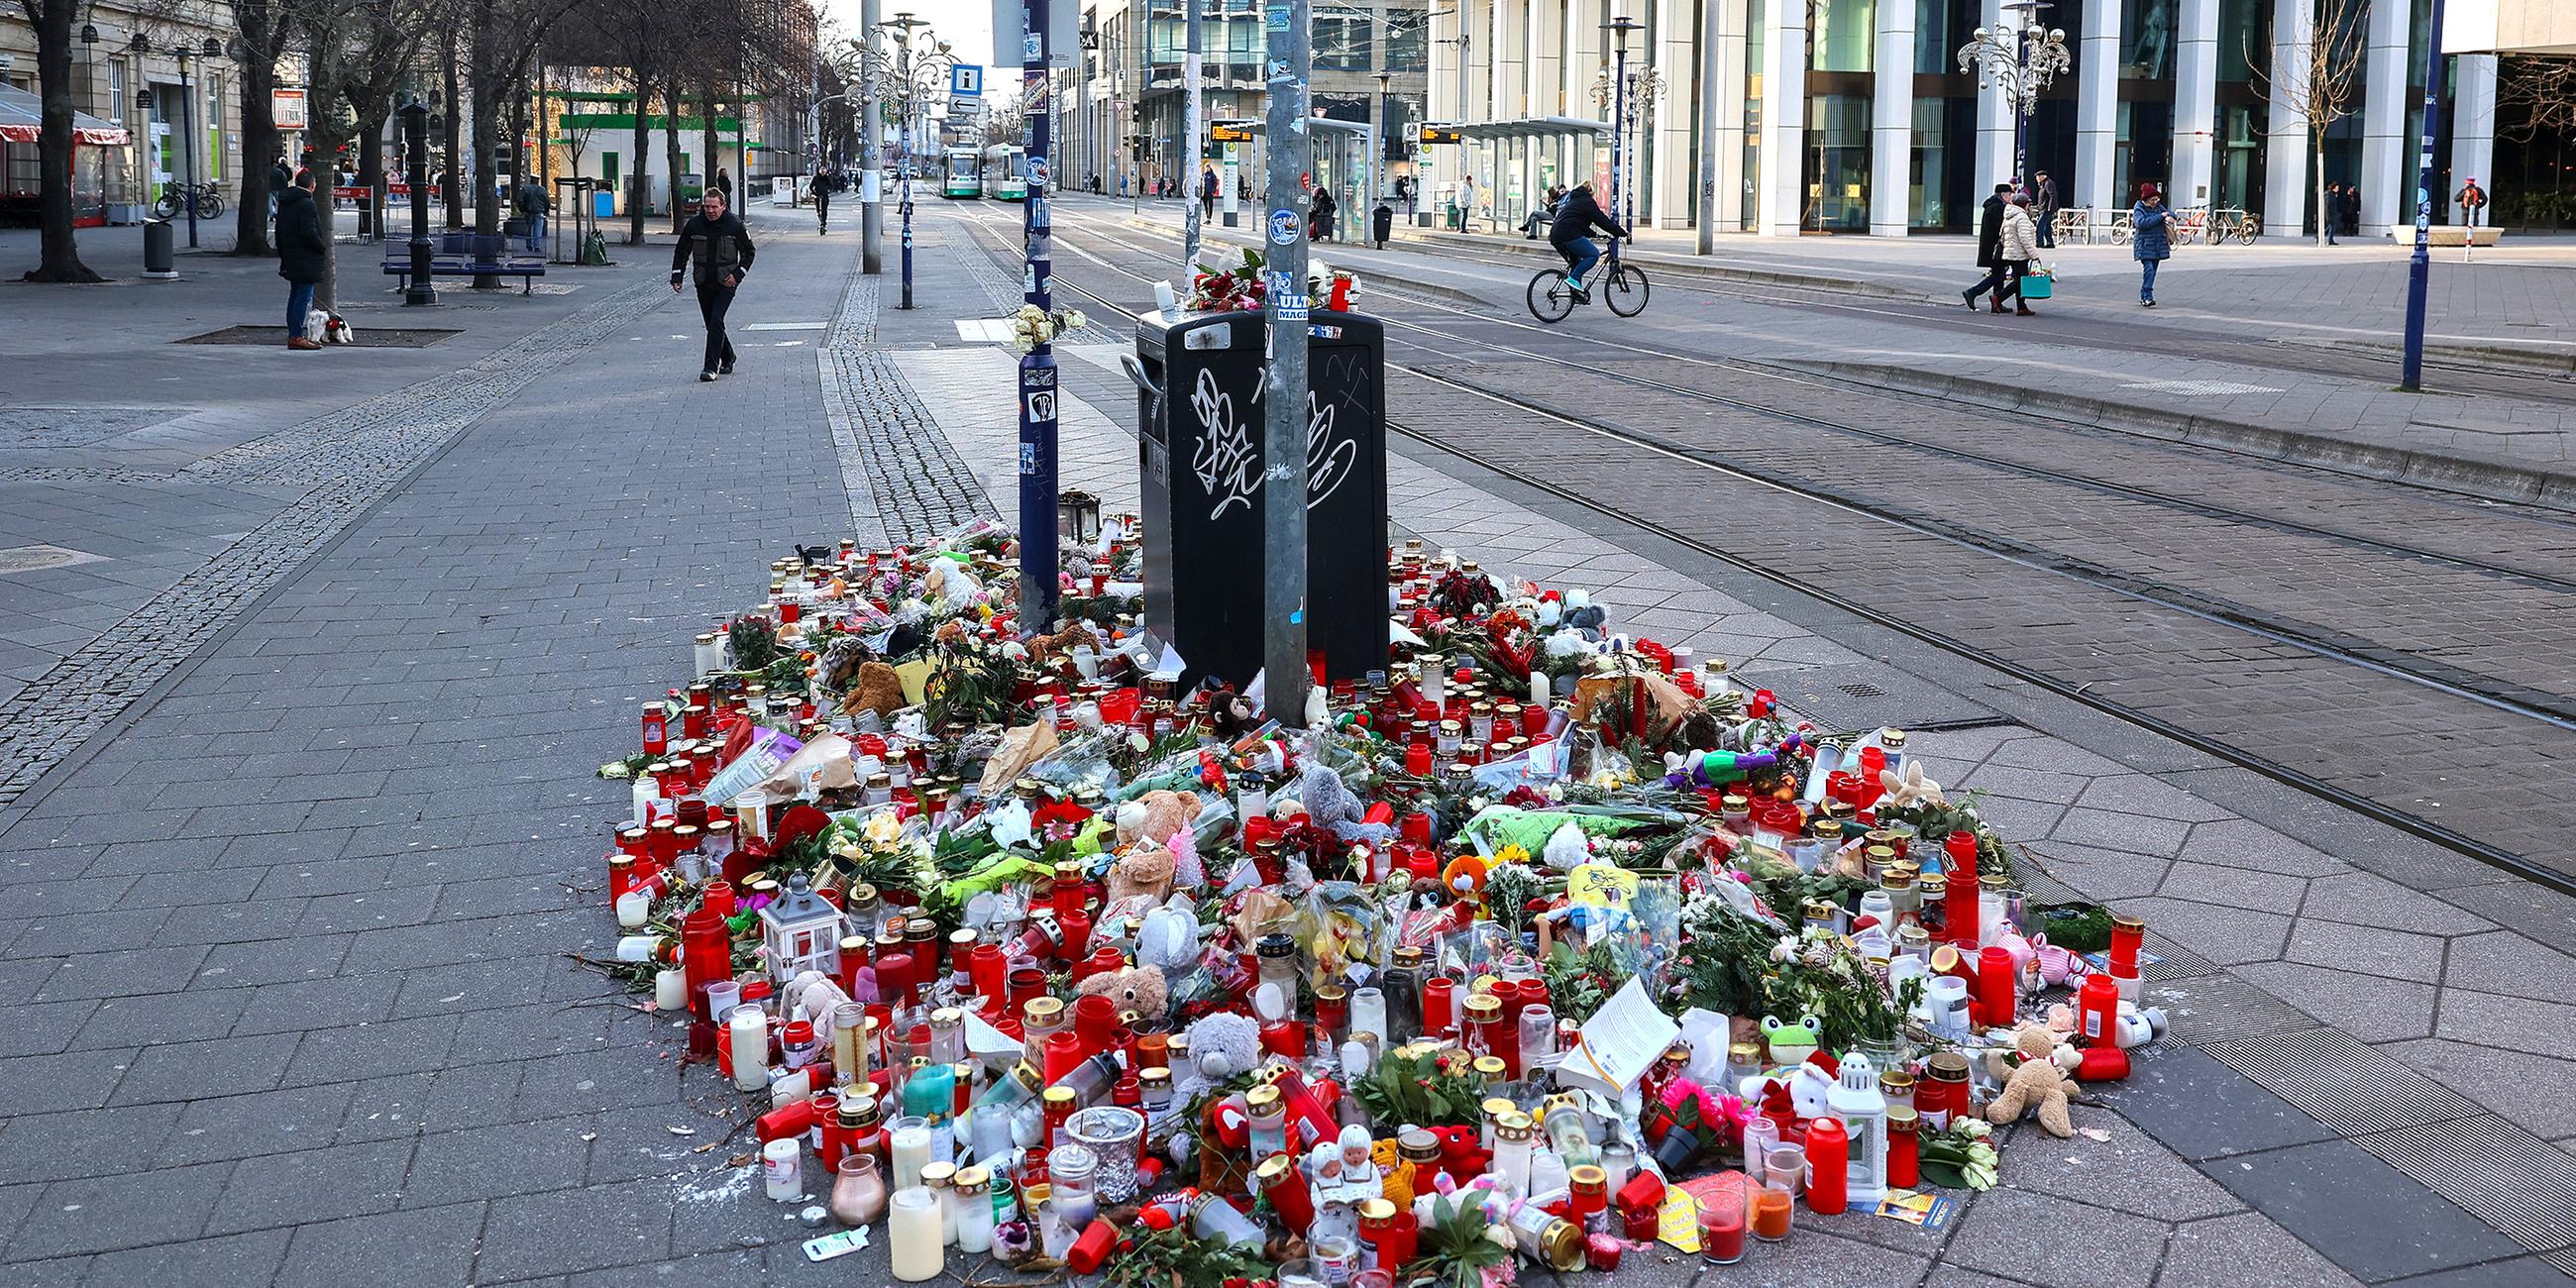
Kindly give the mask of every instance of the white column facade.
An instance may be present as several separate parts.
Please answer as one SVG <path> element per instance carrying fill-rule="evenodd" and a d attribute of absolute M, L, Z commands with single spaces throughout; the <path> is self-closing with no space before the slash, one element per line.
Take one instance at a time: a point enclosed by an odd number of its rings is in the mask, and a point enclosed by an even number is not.
<path fill-rule="evenodd" d="M 2177 208 L 2209 205 L 2214 161 L 2216 106 L 2218 0 L 2178 0 L 2176 62 L 2172 191 L 2166 195 L 2167 205 Z"/>
<path fill-rule="evenodd" d="M 1702 27 L 1716 32 L 1715 59 L 1702 62 L 1715 67 L 1713 90 L 1716 96 L 1713 117 L 1717 124 L 1707 143 L 1715 213 L 1713 227 L 1718 230 L 1738 230 L 1741 226 L 1739 211 L 1745 175 L 1743 162 L 1745 121 L 1742 106 L 1746 96 L 1749 35 L 1745 25 L 1746 10 L 1740 0 L 1700 0 L 1704 6 L 1714 6 L 1715 22 Z"/>
<path fill-rule="evenodd" d="M 2072 184 L 2065 192 L 2074 205 L 2104 210 L 2127 206 L 2126 195 L 2115 191 L 2120 42 L 2124 0 L 2088 0 L 2084 10 L 2079 65 L 2081 75 L 2076 87 L 2078 121 L 2076 164 Z"/>
<path fill-rule="evenodd" d="M 1891 0 L 1878 6 L 1873 65 L 1875 78 L 1872 105 L 1872 164 L 1870 184 L 1870 231 L 1875 236 L 1906 237 L 1910 226 L 1913 95 L 1913 71 L 1917 49 L 1914 5 L 1908 0 Z"/>
<path fill-rule="evenodd" d="M 2013 110 L 2001 88 L 1990 84 L 1977 90 L 1978 137 L 1975 155 L 1978 167 L 1977 182 L 1971 190 L 1980 203 L 1995 184 L 2013 181 L 2015 123 Z M 1991 32 L 2004 23 L 1999 0 L 1982 0 L 1979 24 Z M 1948 65 L 1956 67 L 1955 50 Z"/>
<path fill-rule="evenodd" d="M 2435 194 L 2435 209 L 2443 209 L 2450 193 L 2458 192 L 2463 181 L 2473 178 L 2490 193 L 2494 192 L 2493 153 L 2499 61 L 2496 54 L 2467 54 L 2458 56 L 2453 65 L 2452 165 L 2446 192 Z M 2406 153 L 2406 191 L 2412 194 L 2418 178 L 2412 171 L 2415 154 L 2413 144 Z M 2400 220 L 2411 227 L 2413 210 L 2409 204 Z M 2492 208 L 2482 220 L 2493 216 Z"/>
<path fill-rule="evenodd" d="M 1761 139 L 1758 231 L 1765 236 L 1798 236 L 1803 215 L 1806 43 L 1804 35 L 1807 0 L 1762 0 L 1766 16 L 1763 121 Z"/>
<path fill-rule="evenodd" d="M 2361 196 L 2360 233 L 2372 236 L 2381 235 L 2398 222 L 2411 223 L 2414 182 L 2405 172 L 2417 149 L 2405 136 L 2409 100 L 2415 97 L 2408 92 L 2410 6 L 2402 0 L 2371 0 L 2367 31 L 2367 59 L 2364 76 L 2364 143 L 2360 174 Z"/>
<path fill-rule="evenodd" d="M 1693 0 L 1654 0 L 1656 40 L 1652 46 L 1654 65 L 1664 81 L 1664 93 L 1651 106 L 1647 146 L 1653 158 L 1653 226 L 1667 228 L 1691 227 L 1696 180 L 1692 157 L 1697 105 L 1692 92 L 1695 75 L 1698 4 Z"/>
<path fill-rule="evenodd" d="M 2310 126 L 2295 100 L 2308 79 L 2314 24 L 2310 0 L 2273 0 L 2272 85 L 2277 98 L 2268 104 L 2267 161 L 2264 226 L 2285 236 L 2297 236 L 2306 216 L 2309 184 Z"/>

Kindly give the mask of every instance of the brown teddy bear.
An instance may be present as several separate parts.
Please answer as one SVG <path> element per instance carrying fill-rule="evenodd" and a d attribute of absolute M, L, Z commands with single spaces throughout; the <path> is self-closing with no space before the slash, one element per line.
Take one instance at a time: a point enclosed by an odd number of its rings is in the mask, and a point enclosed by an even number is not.
<path fill-rule="evenodd" d="M 2055 1059 L 2058 1038 L 2043 1025 L 2029 1024 L 2016 1031 L 2014 1045 L 2022 1058 L 1997 1097 L 1986 1107 L 1985 1118 L 1997 1125 L 2009 1124 L 2034 1110 L 2041 1126 L 2052 1136 L 2063 1139 L 2073 1135 L 2067 1099 L 2081 1088 L 2076 1079 L 2060 1068 Z"/>
<path fill-rule="evenodd" d="M 1166 1016 L 1168 1003 L 1167 983 L 1160 969 L 1151 965 L 1134 965 L 1115 971 L 1092 975 L 1076 987 L 1077 996 L 1107 996 L 1121 1013 L 1136 1011 L 1147 1024 L 1157 1023 Z"/>
<path fill-rule="evenodd" d="M 843 714 L 855 715 L 862 711 L 871 711 L 883 718 L 890 718 L 906 706 L 904 689 L 900 678 L 892 665 L 880 660 L 868 660 L 859 667 L 856 687 L 842 701 Z"/>
<path fill-rule="evenodd" d="M 1141 840 L 1164 846 L 1180 828 L 1195 821 L 1202 807 L 1197 793 L 1157 789 L 1122 804 L 1117 811 L 1118 838 L 1121 844 L 1132 844 Z"/>
<path fill-rule="evenodd" d="M 1177 864 L 1170 850 L 1147 840 L 1117 859 L 1106 872 L 1103 911 L 1096 924 L 1113 925 L 1124 917 L 1140 917 L 1171 895 Z"/>

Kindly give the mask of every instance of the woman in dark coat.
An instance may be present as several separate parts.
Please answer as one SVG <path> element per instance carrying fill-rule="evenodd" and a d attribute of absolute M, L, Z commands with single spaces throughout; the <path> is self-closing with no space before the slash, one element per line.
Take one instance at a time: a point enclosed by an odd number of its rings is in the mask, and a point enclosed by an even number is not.
<path fill-rule="evenodd" d="M 1999 182 L 1981 209 L 1976 266 L 1989 270 L 1988 275 L 1975 286 L 1961 293 L 1972 311 L 1980 294 L 1993 293 L 1990 305 L 1993 312 L 2002 313 L 2003 286 L 2008 279 L 2009 271 L 2000 258 L 1999 249 L 2004 212 L 2013 185 Z"/>
<path fill-rule="evenodd" d="M 294 350 L 318 350 L 324 346 L 304 334 L 317 287 L 325 275 L 330 246 L 315 199 L 315 177 L 309 169 L 299 172 L 280 198 L 277 229 L 281 276 L 290 283 L 287 347 Z"/>
<path fill-rule="evenodd" d="M 2134 258 L 2142 265 L 2141 299 L 2142 307 L 2155 307 L 2154 286 L 2160 264 L 2171 255 L 2170 230 L 2170 211 L 2164 206 L 2158 185 L 2151 183 L 2141 185 L 2139 198 L 2131 213 L 2131 241 Z"/>

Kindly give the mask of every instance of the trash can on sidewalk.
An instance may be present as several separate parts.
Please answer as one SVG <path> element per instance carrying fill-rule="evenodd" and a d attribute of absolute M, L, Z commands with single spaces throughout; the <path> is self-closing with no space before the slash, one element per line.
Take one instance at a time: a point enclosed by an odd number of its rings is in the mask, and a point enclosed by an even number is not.
<path fill-rule="evenodd" d="M 1147 623 L 1178 651 L 1185 664 L 1184 685 L 1210 674 L 1241 688 L 1263 667 L 1263 459 L 1266 325 L 1259 311 L 1185 315 L 1148 315 L 1139 322 L 1131 376 L 1139 386 L 1138 433 Z M 1387 665 L 1389 643 L 1385 564 L 1388 526 L 1383 331 L 1374 318 L 1317 309 L 1310 327 L 1307 639 L 1324 657 L 1328 680 L 1356 679 Z"/>
<path fill-rule="evenodd" d="M 144 244 L 144 278 L 154 280 L 175 280 L 180 276 L 175 269 L 175 246 L 172 226 L 168 220 L 146 220 L 142 225 Z"/>
<path fill-rule="evenodd" d="M 1371 238 L 1378 249 L 1384 249 L 1390 239 L 1394 216 L 1394 211 L 1391 205 L 1381 203 L 1373 210 L 1371 218 Z"/>

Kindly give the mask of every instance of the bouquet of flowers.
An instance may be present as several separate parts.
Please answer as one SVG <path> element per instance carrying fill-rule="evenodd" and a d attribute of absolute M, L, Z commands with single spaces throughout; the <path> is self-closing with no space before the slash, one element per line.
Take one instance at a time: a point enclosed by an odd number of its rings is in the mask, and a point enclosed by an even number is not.
<path fill-rule="evenodd" d="M 1024 304 L 1011 316 L 1012 330 L 1011 349 L 1022 354 L 1031 353 L 1037 346 L 1050 342 L 1059 333 L 1087 326 L 1087 317 L 1077 309 L 1058 309 L 1051 313 L 1029 304 Z"/>

